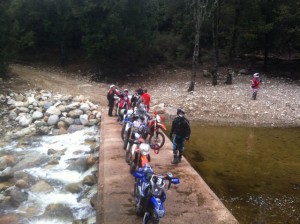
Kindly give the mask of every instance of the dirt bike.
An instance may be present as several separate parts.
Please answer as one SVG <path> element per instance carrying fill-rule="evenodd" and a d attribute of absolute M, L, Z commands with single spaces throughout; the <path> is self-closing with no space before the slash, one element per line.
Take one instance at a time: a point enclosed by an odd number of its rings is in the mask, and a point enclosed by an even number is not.
<path fill-rule="evenodd" d="M 133 110 L 127 110 L 126 113 L 124 113 L 122 122 L 121 137 L 123 141 L 126 139 L 127 134 L 130 127 L 130 123 L 132 119 L 133 114 Z"/>
<path fill-rule="evenodd" d="M 159 115 L 158 115 L 156 111 L 154 111 L 154 115 L 150 121 L 149 120 L 148 129 L 148 134 L 150 134 L 149 141 L 150 147 L 155 150 L 153 151 L 157 154 L 158 154 L 160 149 L 161 149 L 165 142 L 165 135 L 159 130 L 165 130 L 166 132 L 166 126 L 160 122 L 165 118 Z"/>
<path fill-rule="evenodd" d="M 145 143 L 144 139 L 140 137 L 139 139 L 134 141 L 131 147 L 131 150 L 128 151 L 130 151 L 129 156 L 131 156 L 130 162 L 130 166 L 129 170 L 131 174 L 132 173 L 139 168 L 141 168 L 146 164 L 150 162 L 150 156 L 149 152 L 150 147 L 149 144 Z"/>
<path fill-rule="evenodd" d="M 124 131 L 127 134 L 124 134 L 124 140 L 123 147 L 126 151 L 127 146 L 129 142 L 128 141 L 129 139 L 133 139 L 134 141 L 134 134 L 136 133 L 140 134 L 144 139 L 147 131 L 147 126 L 143 118 L 139 116 L 133 115 L 132 119 L 133 121 L 128 122 Z"/>
<path fill-rule="evenodd" d="M 165 214 L 165 209 L 163 204 L 166 199 L 166 194 L 164 190 L 167 181 L 169 182 L 167 187 L 167 191 L 170 188 L 171 184 L 179 184 L 180 182 L 179 178 L 175 177 L 169 172 L 164 175 L 159 174 L 155 174 L 153 170 L 149 164 L 147 164 L 142 168 L 140 168 L 133 172 L 133 175 L 136 179 L 134 186 L 134 194 L 135 198 L 136 214 L 139 216 L 143 216 L 143 224 L 152 223 L 158 224 L 160 220 Z"/>

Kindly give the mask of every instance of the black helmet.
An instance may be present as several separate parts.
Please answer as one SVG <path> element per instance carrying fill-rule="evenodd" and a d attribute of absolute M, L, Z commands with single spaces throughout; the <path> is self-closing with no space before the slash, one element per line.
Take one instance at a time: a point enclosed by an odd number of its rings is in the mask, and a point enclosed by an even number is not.
<path fill-rule="evenodd" d="M 182 109 L 177 109 L 177 115 L 180 113 L 185 114 L 184 110 Z"/>

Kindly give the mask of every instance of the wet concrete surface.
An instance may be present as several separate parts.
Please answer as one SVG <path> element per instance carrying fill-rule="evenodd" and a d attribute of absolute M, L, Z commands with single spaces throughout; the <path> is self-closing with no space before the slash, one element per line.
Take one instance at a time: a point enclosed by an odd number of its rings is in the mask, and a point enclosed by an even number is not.
<path fill-rule="evenodd" d="M 223 223 L 230 224 L 238 222 L 224 205 L 212 191 L 199 175 L 183 157 L 181 164 L 175 165 L 170 164 L 173 158 L 171 141 L 167 137 L 165 144 L 159 154 L 155 154 L 153 150 L 150 151 L 151 155 L 151 165 L 156 173 L 164 173 L 169 171 L 180 178 L 180 185 L 172 185 L 170 189 L 166 191 L 167 199 L 164 203 L 166 213 L 159 223 L 172 224 L 180 224 L 187 223 L 196 224 L 201 223 L 206 224 Z M 102 117 L 100 133 L 100 151 L 99 168 L 98 197 L 97 224 L 116 224 L 124 223 L 129 224 L 142 223 L 142 218 L 135 215 L 135 209 L 133 193 L 134 182 L 134 178 L 129 172 L 129 167 L 125 160 L 125 152 L 123 148 L 123 142 L 120 135 L 122 126 L 116 121 L 116 117 L 110 117 L 103 113 Z"/>

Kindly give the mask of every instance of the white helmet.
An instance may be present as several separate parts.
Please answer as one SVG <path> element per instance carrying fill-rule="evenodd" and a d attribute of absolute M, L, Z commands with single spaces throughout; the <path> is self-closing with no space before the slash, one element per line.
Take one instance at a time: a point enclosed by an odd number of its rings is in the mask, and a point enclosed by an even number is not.
<path fill-rule="evenodd" d="M 260 77 L 259 76 L 259 73 L 254 73 L 253 77 L 256 78 Z"/>

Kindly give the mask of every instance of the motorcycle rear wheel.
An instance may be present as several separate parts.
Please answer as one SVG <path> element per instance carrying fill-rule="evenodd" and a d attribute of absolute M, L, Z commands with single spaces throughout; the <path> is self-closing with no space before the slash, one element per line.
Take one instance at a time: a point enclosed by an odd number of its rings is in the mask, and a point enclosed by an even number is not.
<path fill-rule="evenodd" d="M 151 148 L 155 150 L 158 150 L 162 148 L 165 142 L 165 138 L 164 134 L 159 131 L 155 133 L 153 134 L 155 135 L 151 135 L 149 139 L 149 143 Z"/>

